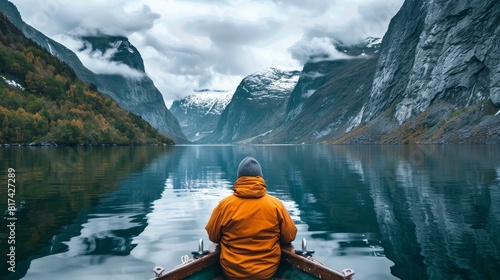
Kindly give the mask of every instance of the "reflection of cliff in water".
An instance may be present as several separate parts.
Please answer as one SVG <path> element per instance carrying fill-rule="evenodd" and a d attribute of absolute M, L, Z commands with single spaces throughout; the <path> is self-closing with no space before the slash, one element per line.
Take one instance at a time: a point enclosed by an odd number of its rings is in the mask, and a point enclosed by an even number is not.
<path fill-rule="evenodd" d="M 147 172 L 158 172 L 165 168 L 165 162 L 160 169 L 151 164 L 156 158 L 169 153 L 172 147 L 94 147 L 90 148 L 78 147 L 61 147 L 59 148 L 30 148 L 0 149 L 2 170 L 15 165 L 17 173 L 17 188 L 16 201 L 23 201 L 24 208 L 17 213 L 18 221 L 16 231 L 16 256 L 17 262 L 16 273 L 8 275 L 13 279 L 22 277 L 27 271 L 32 261 L 40 257 L 67 251 L 69 246 L 77 244 L 79 254 L 128 254 L 132 248 L 131 239 L 146 227 L 145 215 L 149 212 L 150 203 L 159 197 L 163 189 L 163 182 L 148 182 L 161 177 L 147 176 Z M 94 228 L 92 233 L 83 235 L 90 224 L 99 225 L 96 221 L 101 221 L 102 229 Z M 0 203 L 1 210 L 5 208 L 3 199 Z M 3 236 L 0 239 L 1 244 L 7 243 Z M 2 274 L 7 270 L 2 262 Z"/>
<path fill-rule="evenodd" d="M 371 146 L 364 152 L 358 149 L 353 150 L 353 156 L 363 162 L 362 174 L 371 186 L 371 190 L 386 256 L 396 263 L 391 272 L 401 279 L 460 279 L 494 279 L 500 270 L 500 162 L 500 148 L 493 146 Z"/>
<path fill-rule="evenodd" d="M 284 174 L 289 191 L 301 210 L 301 220 L 307 223 L 310 231 L 321 231 L 347 233 L 373 233 L 378 232 L 378 226 L 375 221 L 375 214 L 369 188 L 362 180 L 360 175 L 352 171 L 350 159 L 343 153 L 342 147 L 318 145 L 304 146 L 290 147 L 288 151 L 283 151 L 288 161 L 273 167 L 276 173 L 281 170 L 285 170 Z M 302 151 L 294 153 L 292 149 L 301 149 Z"/>

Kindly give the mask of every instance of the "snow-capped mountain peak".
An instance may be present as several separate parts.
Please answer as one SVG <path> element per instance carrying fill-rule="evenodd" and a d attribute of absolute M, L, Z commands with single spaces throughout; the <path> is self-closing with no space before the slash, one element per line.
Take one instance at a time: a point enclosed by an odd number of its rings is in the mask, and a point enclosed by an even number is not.
<path fill-rule="evenodd" d="M 203 90 L 195 90 L 194 93 L 178 101 L 178 104 L 182 110 L 186 113 L 190 109 L 196 108 L 204 111 L 208 114 L 220 115 L 231 100 L 234 93 L 234 90 L 231 91 L 221 90 L 201 89 Z M 172 104 L 171 111 L 174 106 L 174 104 Z"/>
<path fill-rule="evenodd" d="M 202 89 L 200 90 L 196 90 L 190 95 L 179 100 L 174 101 L 170 109 L 172 113 L 178 120 L 185 134 L 190 141 L 195 141 L 213 130 L 217 124 L 217 122 L 226 107 L 230 102 L 235 91 L 233 90 L 224 90 Z"/>
<path fill-rule="evenodd" d="M 272 97 L 278 97 L 281 95 L 288 95 L 293 89 L 297 83 L 300 75 L 300 71 L 289 71 L 275 67 L 270 67 L 254 73 L 244 78 L 241 85 L 247 92 L 251 93 L 252 98 L 257 99 Z"/>

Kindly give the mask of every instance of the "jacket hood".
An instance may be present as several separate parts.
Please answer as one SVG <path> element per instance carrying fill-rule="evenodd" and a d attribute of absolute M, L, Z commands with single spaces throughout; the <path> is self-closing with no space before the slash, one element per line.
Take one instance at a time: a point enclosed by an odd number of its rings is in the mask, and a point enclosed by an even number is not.
<path fill-rule="evenodd" d="M 245 198 L 258 198 L 263 197 L 266 193 L 266 187 L 265 182 L 263 178 L 258 176 L 243 176 L 238 178 L 235 183 L 233 187 L 234 195 L 238 197 Z"/>

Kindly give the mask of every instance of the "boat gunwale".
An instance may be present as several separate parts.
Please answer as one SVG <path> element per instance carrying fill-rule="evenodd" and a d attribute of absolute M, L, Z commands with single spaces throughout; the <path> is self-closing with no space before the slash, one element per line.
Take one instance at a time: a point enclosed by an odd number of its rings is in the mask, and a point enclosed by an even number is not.
<path fill-rule="evenodd" d="M 340 272 L 328 267 L 317 260 L 313 258 L 309 258 L 301 254 L 297 254 L 293 245 L 289 245 L 285 246 L 282 246 L 281 253 L 282 251 L 281 261 L 286 261 L 294 267 L 299 269 L 304 272 L 320 279 L 345 280 L 351 280 L 354 274 L 354 270 L 350 269 L 345 269 Z"/>
<path fill-rule="evenodd" d="M 351 269 L 345 269 L 341 272 L 328 267 L 316 260 L 296 253 L 293 245 L 289 244 L 290 245 L 282 245 L 281 252 L 281 262 L 285 262 L 309 275 L 322 279 L 343 280 L 351 280 L 355 272 Z M 156 280 L 175 280 L 184 279 L 211 266 L 219 264 L 220 250 L 218 245 L 210 248 L 210 250 L 208 254 L 193 260 L 187 263 L 179 265 L 166 273 L 152 279 Z"/>
<path fill-rule="evenodd" d="M 195 259 L 185 264 L 181 264 L 169 271 L 165 274 L 152 279 L 156 280 L 174 280 L 183 279 L 192 275 L 200 271 L 213 265 L 217 265 L 219 262 L 220 251 L 217 245 L 217 249 L 209 252 L 208 254 Z"/>

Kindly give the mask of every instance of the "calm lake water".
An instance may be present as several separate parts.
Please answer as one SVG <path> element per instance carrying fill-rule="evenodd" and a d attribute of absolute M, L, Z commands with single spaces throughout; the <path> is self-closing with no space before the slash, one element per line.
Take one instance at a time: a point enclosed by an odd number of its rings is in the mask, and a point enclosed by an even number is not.
<path fill-rule="evenodd" d="M 283 201 L 299 229 L 294 245 L 299 248 L 302 237 L 308 238 L 308 249 L 316 250 L 315 257 L 334 269 L 353 268 L 356 272 L 356 279 L 496 279 L 500 273 L 500 146 L 493 145 L 390 146 L 287 145 L 283 146 L 187 146 L 165 147 L 110 147 L 0 148 L 0 209 L 3 216 L 0 233 L 1 263 L 0 279 L 150 279 L 153 275 L 152 268 L 158 264 L 170 270 L 180 263 L 180 257 L 197 249 L 197 239 L 203 238 L 207 249 L 209 242 L 204 228 L 213 208 L 223 197 L 230 195 L 239 162 L 246 156 L 254 156 L 261 164 L 269 192 Z M 15 201 L 19 210 L 15 213 L 15 274 L 8 271 L 9 238 L 7 202 L 8 168 L 15 168 Z"/>

